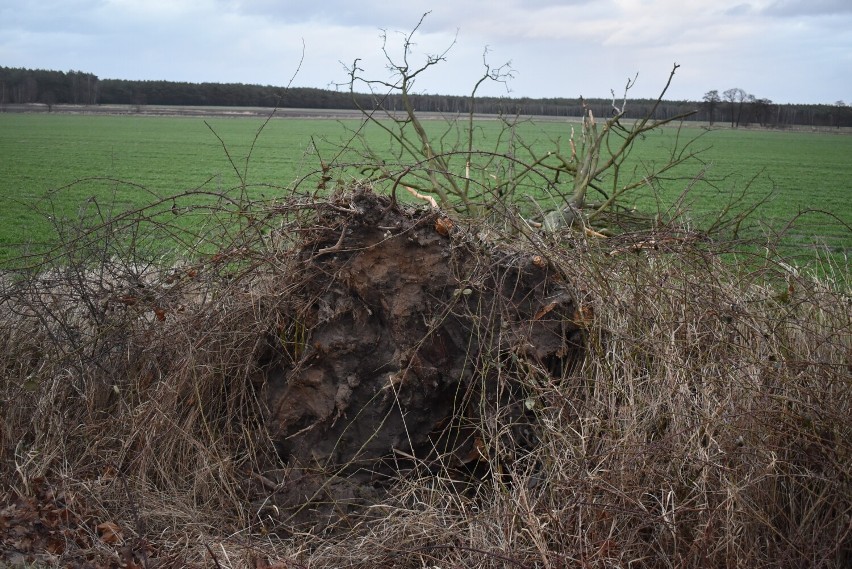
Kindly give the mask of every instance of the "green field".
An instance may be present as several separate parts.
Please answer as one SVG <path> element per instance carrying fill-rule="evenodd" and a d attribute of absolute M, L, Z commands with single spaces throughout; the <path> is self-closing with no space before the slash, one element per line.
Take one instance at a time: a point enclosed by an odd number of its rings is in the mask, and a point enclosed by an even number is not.
<path fill-rule="evenodd" d="M 5 203 L 0 238 L 0 259 L 13 256 L 22 243 L 50 241 L 53 229 L 48 214 L 73 218 L 91 196 L 97 196 L 101 205 L 116 210 L 142 206 L 160 198 L 199 188 L 216 192 L 238 187 L 240 182 L 223 149 L 222 144 L 201 119 L 58 115 L 52 116 L 0 114 L 0 154 L 3 172 L 0 191 Z M 317 161 L 306 157 L 312 136 L 340 129 L 336 123 L 320 121 L 273 121 L 260 139 L 249 166 L 248 181 L 286 186 L 302 171 L 308 170 Z M 244 168 L 245 156 L 260 122 L 236 119 L 209 119 L 209 123 L 226 144 L 235 162 Z"/>
<path fill-rule="evenodd" d="M 63 115 L 57 114 L 0 114 L 0 194 L 5 202 L 0 227 L 0 259 L 8 259 L 19 252 L 23 243 L 49 243 L 53 237 L 51 219 L 76 217 L 95 200 L 99 208 L 112 211 L 142 206 L 155 200 L 195 189 L 239 192 L 242 183 L 223 148 L 223 141 L 235 166 L 243 173 L 249 148 L 255 142 L 245 179 L 251 198 L 283 196 L 296 186 L 308 192 L 316 188 L 315 180 L 298 185 L 299 179 L 319 169 L 320 161 L 352 163 L 363 161 L 355 152 L 337 157 L 337 150 L 348 143 L 357 120 L 273 119 L 255 141 L 262 119 Z M 845 254 L 852 245 L 852 158 L 852 137 L 821 133 L 718 129 L 707 133 L 696 126 L 679 133 L 682 140 L 702 135 L 694 144 L 708 168 L 705 175 L 713 184 L 696 184 L 686 199 L 698 223 L 748 186 L 745 205 L 773 194 L 756 216 L 768 236 L 795 218 L 795 225 L 787 231 L 787 243 L 801 244 L 806 249 L 825 244 L 835 254 Z M 667 210 L 702 166 L 697 162 L 681 168 L 656 196 L 649 188 L 639 189 L 625 202 L 646 211 Z M 564 152 L 571 129 L 565 122 L 548 121 L 522 124 L 517 134 L 540 154 L 552 148 L 557 140 Z M 652 133 L 636 144 L 632 160 L 640 176 L 645 163 L 663 161 L 678 132 L 671 127 Z M 474 142 L 479 149 L 492 150 L 501 125 L 497 121 L 479 121 Z M 385 134 L 375 127 L 361 133 L 374 148 L 383 148 L 389 164 L 395 160 Z M 335 176 L 349 181 L 360 174 L 357 167 L 335 170 Z M 442 121 L 427 121 L 437 138 L 447 133 Z M 445 140 L 452 140 L 457 134 L 451 131 Z M 821 210 L 800 216 L 806 210 Z"/>

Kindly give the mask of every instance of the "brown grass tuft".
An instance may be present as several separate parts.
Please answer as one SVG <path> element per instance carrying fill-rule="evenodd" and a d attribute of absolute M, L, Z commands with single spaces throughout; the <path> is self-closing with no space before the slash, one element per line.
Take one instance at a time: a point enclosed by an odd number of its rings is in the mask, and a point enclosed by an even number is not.
<path fill-rule="evenodd" d="M 506 365 L 497 358 L 499 338 L 483 330 L 494 348 L 495 359 L 472 356 L 471 364 L 483 378 L 508 375 L 522 386 L 523 406 L 535 420 L 517 425 L 517 415 L 485 402 L 476 429 L 481 469 L 465 478 L 452 468 L 412 468 L 400 472 L 387 497 L 333 530 L 307 532 L 278 521 L 264 503 L 277 483 L 266 474 L 281 468 L 264 421 L 266 409 L 258 394 L 273 347 L 295 358 L 309 330 L 299 330 L 294 295 L 303 265 L 296 247 L 266 237 L 270 227 L 296 245 L 317 238 L 315 211 L 341 207 L 340 196 L 321 201 L 293 200 L 259 208 L 250 230 L 234 233 L 213 253 L 168 266 L 115 259 L 105 251 L 81 261 L 77 256 L 3 279 L 0 295 L 0 469 L 4 510 L 0 517 L 0 539 L 11 548 L 6 522 L 14 496 L 37 497 L 72 512 L 93 535 L 89 550 L 69 543 L 62 553 L 32 558 L 53 565 L 80 558 L 106 559 L 128 545 L 140 566 L 151 556 L 165 566 L 277 567 L 846 567 L 852 560 L 852 325 L 849 291 L 827 280 L 806 277 L 781 265 L 730 263 L 707 242 L 671 228 L 603 240 L 568 234 L 550 237 L 495 234 L 482 250 L 498 246 L 534 256 L 576 294 L 572 326 L 580 326 L 586 350 L 577 365 L 550 367 L 519 359 Z M 122 543 L 112 548 L 97 537 L 96 527 L 106 521 L 121 527 Z M 458 239 L 468 238 L 458 222 L 451 233 Z"/>

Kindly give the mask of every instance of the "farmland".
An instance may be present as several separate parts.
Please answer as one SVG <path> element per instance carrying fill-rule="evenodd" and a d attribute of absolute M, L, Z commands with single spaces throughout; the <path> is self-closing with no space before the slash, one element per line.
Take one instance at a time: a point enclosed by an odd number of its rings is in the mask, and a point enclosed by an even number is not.
<path fill-rule="evenodd" d="M 142 206 L 155 200 L 199 188 L 215 192 L 241 188 L 240 174 L 246 173 L 246 189 L 251 198 L 271 198 L 290 192 L 301 178 L 317 171 L 321 163 L 350 163 L 364 160 L 353 153 L 339 155 L 339 148 L 347 146 L 358 121 L 293 118 L 271 120 L 256 139 L 262 118 L 190 117 L 98 116 L 52 114 L 1 114 L 0 119 L 0 194 L 5 202 L 0 237 L 0 260 L 18 255 L 23 244 L 52 241 L 52 220 L 79 216 L 81 206 L 96 200 L 99 207 L 113 211 Z M 852 160 L 852 137 L 822 133 L 719 129 L 707 132 L 694 126 L 679 132 L 671 127 L 657 131 L 637 143 L 632 158 L 640 176 L 645 163 L 663 161 L 676 136 L 684 140 L 699 137 L 693 144 L 705 166 L 697 162 L 681 167 L 672 180 L 654 193 L 642 187 L 624 202 L 643 210 L 666 210 L 690 184 L 690 178 L 701 172 L 708 183 L 696 184 L 686 199 L 699 225 L 702 219 L 745 191 L 742 207 L 770 196 L 754 217 L 762 223 L 756 229 L 770 236 L 796 217 L 795 225 L 787 230 L 786 243 L 807 248 L 824 245 L 841 256 L 852 244 L 849 228 L 852 223 Z M 517 133 L 537 152 L 566 147 L 570 130 L 564 121 L 522 122 Z M 479 149 L 492 150 L 502 125 L 496 120 L 477 122 L 475 143 Z M 385 136 L 375 127 L 360 133 L 373 149 L 385 147 L 388 164 L 394 161 Z M 334 175 L 347 181 L 359 177 L 359 168 L 339 168 Z M 427 121 L 438 137 L 447 129 L 442 121 Z M 311 192 L 317 185 L 305 183 L 298 188 Z M 246 157 L 254 144 L 246 171 Z"/>

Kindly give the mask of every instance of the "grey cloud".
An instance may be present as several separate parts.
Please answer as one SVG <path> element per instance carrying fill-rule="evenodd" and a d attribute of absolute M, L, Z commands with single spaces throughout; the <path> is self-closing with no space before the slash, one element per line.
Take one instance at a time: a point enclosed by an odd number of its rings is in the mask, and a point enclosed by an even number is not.
<path fill-rule="evenodd" d="M 460 28 L 475 20 L 488 20 L 501 17 L 508 17 L 511 13 L 519 11 L 534 11 L 548 8 L 594 4 L 601 0 L 476 0 L 461 2 L 423 0 L 419 1 L 397 2 L 389 4 L 387 0 L 363 0 L 359 2 L 348 0 L 326 0 L 319 2 L 261 0 L 219 0 L 220 4 L 231 10 L 241 14 L 267 17 L 290 24 L 308 21 L 321 21 L 332 25 L 369 27 L 407 31 L 412 28 L 423 14 L 431 12 L 424 22 L 423 31 L 445 31 Z"/>
<path fill-rule="evenodd" d="M 248 16 L 263 16 L 283 23 L 294 24 L 311 21 L 318 21 L 333 25 L 348 26 L 381 26 L 403 24 L 414 25 L 421 14 L 429 9 L 424 5 L 422 9 L 410 3 L 398 3 L 390 10 L 387 1 L 377 0 L 363 0 L 359 2 L 340 0 L 330 0 L 318 2 L 262 0 L 220 0 L 220 4 L 231 11 Z"/>
<path fill-rule="evenodd" d="M 740 16 L 752 14 L 756 12 L 755 8 L 751 5 L 747 3 L 740 3 L 724 11 L 725 15 L 732 16 Z"/>
<path fill-rule="evenodd" d="M 837 14 L 852 14 L 852 3 L 848 0 L 776 0 L 765 9 L 764 13 L 768 15 L 784 17 L 803 16 L 817 16 Z"/>

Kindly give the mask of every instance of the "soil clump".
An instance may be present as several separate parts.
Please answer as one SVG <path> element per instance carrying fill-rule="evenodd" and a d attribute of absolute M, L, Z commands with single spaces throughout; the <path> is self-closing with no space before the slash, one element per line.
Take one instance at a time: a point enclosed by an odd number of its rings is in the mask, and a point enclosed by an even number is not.
<path fill-rule="evenodd" d="M 484 243 L 471 231 L 456 225 L 438 210 L 414 209 L 361 189 L 326 203 L 299 250 L 288 319 L 273 336 L 261 394 L 268 407 L 267 425 L 286 468 L 274 475 L 277 491 L 267 503 L 287 512 L 293 522 L 327 519 L 380 499 L 389 483 L 408 473 L 424 474 L 450 471 L 458 481 L 486 475 L 496 463 L 535 446 L 534 404 L 524 396 L 524 379 L 530 366 L 546 369 L 557 379 L 580 358 L 583 334 L 576 322 L 576 307 L 570 287 L 537 252 Z"/>

